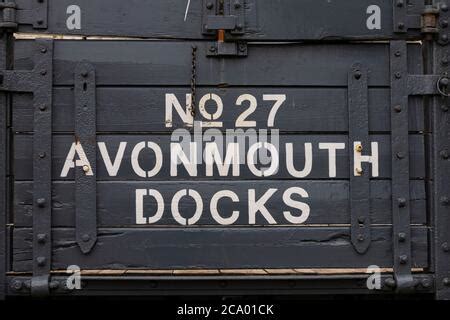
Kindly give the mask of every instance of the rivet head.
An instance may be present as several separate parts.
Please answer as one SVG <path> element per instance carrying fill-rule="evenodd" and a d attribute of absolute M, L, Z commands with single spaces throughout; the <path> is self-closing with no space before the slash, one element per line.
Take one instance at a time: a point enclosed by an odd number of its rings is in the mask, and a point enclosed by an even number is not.
<path fill-rule="evenodd" d="M 83 78 L 87 78 L 89 74 L 87 71 L 83 71 L 82 70 L 81 75 Z"/>
<path fill-rule="evenodd" d="M 365 239 L 364 235 L 360 234 L 359 234 L 357 238 L 358 242 L 363 242 Z"/>
<path fill-rule="evenodd" d="M 404 159 L 405 158 L 405 154 L 402 152 L 398 152 L 397 154 L 397 158 L 400 159 Z"/>
<path fill-rule="evenodd" d="M 404 0 L 397 0 L 396 2 L 396 6 L 399 7 L 403 7 L 404 3 Z"/>
<path fill-rule="evenodd" d="M 440 156 L 444 159 L 449 159 L 449 154 L 447 150 L 444 150 L 440 152 Z"/>
<path fill-rule="evenodd" d="M 215 52 L 216 51 L 216 47 L 214 46 L 210 46 L 209 49 L 210 52 Z"/>
<path fill-rule="evenodd" d="M 90 167 L 88 165 L 84 165 L 83 167 L 83 171 L 86 173 L 88 173 L 90 171 Z"/>
<path fill-rule="evenodd" d="M 403 30 L 405 26 L 404 23 L 401 22 L 397 24 L 398 28 L 398 29 Z"/>
<path fill-rule="evenodd" d="M 449 61 L 447 57 L 443 57 L 441 60 L 442 65 L 446 66 L 447 65 L 449 64 Z"/>
<path fill-rule="evenodd" d="M 440 198 L 440 201 L 442 205 L 447 206 L 450 204 L 450 199 L 448 197 L 444 196 Z"/>
<path fill-rule="evenodd" d="M 366 218 L 362 216 L 361 215 L 358 219 L 358 223 L 363 224 L 366 222 Z"/>
<path fill-rule="evenodd" d="M 47 54 L 47 48 L 46 47 L 42 47 L 41 49 L 41 53 L 45 54 L 46 52 Z"/>
<path fill-rule="evenodd" d="M 399 233 L 398 236 L 399 242 L 405 242 L 406 238 L 406 234 L 402 232 L 403 233 Z"/>
<path fill-rule="evenodd" d="M 38 265 L 38 266 L 42 267 L 45 266 L 46 262 L 46 258 L 44 257 L 38 257 L 37 256 L 36 261 Z"/>
<path fill-rule="evenodd" d="M 444 112 L 448 112 L 449 111 L 449 107 L 446 105 L 441 105 L 441 110 Z"/>
<path fill-rule="evenodd" d="M 361 168 L 356 168 L 355 172 L 356 170 L 356 174 L 361 175 L 364 173 L 363 169 Z"/>
<path fill-rule="evenodd" d="M 84 234 L 82 237 L 82 239 L 84 242 L 88 242 L 90 240 L 90 236 L 88 234 Z"/>
<path fill-rule="evenodd" d="M 39 158 L 43 159 L 44 158 L 46 157 L 46 153 L 44 152 L 40 152 L 39 154 Z"/>
<path fill-rule="evenodd" d="M 40 25 L 41 25 L 45 22 L 41 19 L 39 19 L 38 21 L 37 19 L 37 24 Z"/>
<path fill-rule="evenodd" d="M 36 200 L 36 205 L 37 203 L 38 207 L 42 208 L 45 207 L 46 203 L 46 199 L 44 198 L 40 198 Z"/>
<path fill-rule="evenodd" d="M 446 286 L 450 286 L 450 278 L 444 278 L 443 280 L 443 284 Z"/>
<path fill-rule="evenodd" d="M 395 75 L 396 80 L 397 79 L 401 79 L 402 77 L 402 76 L 401 72 L 396 72 Z"/>
<path fill-rule="evenodd" d="M 396 57 L 400 57 L 401 55 L 401 51 L 396 51 L 395 54 Z"/>
<path fill-rule="evenodd" d="M 14 280 L 11 284 L 11 288 L 17 291 L 20 291 L 23 287 L 23 282 L 19 280 Z"/>
<path fill-rule="evenodd" d="M 398 113 L 402 112 L 402 107 L 400 105 L 396 105 L 395 107 L 394 105 L 394 111 Z"/>
<path fill-rule="evenodd" d="M 444 34 L 441 35 L 441 40 L 446 41 L 448 41 L 448 35 Z"/>
<path fill-rule="evenodd" d="M 45 234 L 39 234 L 38 233 L 37 238 L 38 243 L 43 244 L 45 244 L 47 239 L 47 235 Z"/>
<path fill-rule="evenodd" d="M 450 250 L 449 244 L 446 242 L 442 244 L 441 247 L 444 252 L 449 252 Z"/>
<path fill-rule="evenodd" d="M 422 287 L 427 288 L 431 287 L 431 283 L 430 279 L 424 278 L 426 279 L 422 279 L 421 283 Z"/>
<path fill-rule="evenodd" d="M 354 77 L 354 78 L 358 80 L 361 79 L 362 75 L 362 74 L 358 69 L 356 72 L 355 70 Z"/>
<path fill-rule="evenodd" d="M 39 110 L 41 111 L 45 111 L 47 108 L 47 106 L 43 104 L 39 106 Z"/>
<path fill-rule="evenodd" d="M 363 148 L 361 144 L 358 144 L 357 146 L 356 144 L 355 151 L 360 152 L 362 152 Z"/>
<path fill-rule="evenodd" d="M 236 1 L 234 4 L 234 8 L 237 9 L 241 8 L 241 6 L 240 2 Z"/>
<path fill-rule="evenodd" d="M 448 27 L 448 20 L 442 20 L 440 23 L 441 27 L 446 28 Z"/>
<path fill-rule="evenodd" d="M 396 285 L 396 281 L 392 278 L 387 278 L 384 283 L 385 283 L 386 286 L 390 288 L 394 288 Z"/>
<path fill-rule="evenodd" d="M 399 258 L 400 263 L 402 264 L 406 264 L 408 260 L 408 257 L 405 255 L 401 255 Z"/>
<path fill-rule="evenodd" d="M 445 77 L 441 79 L 440 80 L 439 82 L 441 86 L 446 87 L 449 85 L 449 79 L 446 77 Z"/>
<path fill-rule="evenodd" d="M 441 4 L 440 9 L 445 12 L 449 11 L 448 10 L 448 6 L 445 4 Z"/>
<path fill-rule="evenodd" d="M 43 69 L 45 70 L 41 70 L 40 73 L 42 76 L 43 76 L 47 75 L 47 70 Z"/>
<path fill-rule="evenodd" d="M 206 5 L 206 8 L 209 10 L 213 9 L 214 6 L 212 2 L 208 2 Z"/>
<path fill-rule="evenodd" d="M 406 202 L 407 202 L 405 198 L 399 198 L 397 199 L 398 205 L 400 208 L 406 207 Z"/>

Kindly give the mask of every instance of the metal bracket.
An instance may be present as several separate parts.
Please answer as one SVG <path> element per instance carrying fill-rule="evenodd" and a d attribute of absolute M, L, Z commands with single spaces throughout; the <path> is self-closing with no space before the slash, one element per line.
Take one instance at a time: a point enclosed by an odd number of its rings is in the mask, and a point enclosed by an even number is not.
<path fill-rule="evenodd" d="M 390 46 L 391 94 L 391 132 L 392 178 L 391 182 L 392 194 L 393 232 L 394 276 L 396 284 L 396 288 L 398 292 L 405 292 L 414 288 L 414 283 L 411 271 L 411 260 L 410 195 L 409 152 L 408 85 L 407 46 L 406 41 L 391 41 Z"/>
<path fill-rule="evenodd" d="M 439 9 L 435 6 L 431 5 L 424 5 L 421 15 L 409 15 L 407 11 L 408 4 L 408 0 L 393 0 L 393 28 L 395 33 L 407 33 L 409 29 L 413 29 L 420 30 L 424 34 L 434 34 L 439 33 L 439 26 L 437 23 L 437 18 L 439 13 Z"/>
<path fill-rule="evenodd" d="M 362 153 L 364 148 L 369 148 L 370 144 L 369 133 L 368 91 L 368 76 L 367 71 L 361 64 L 354 64 L 351 69 L 348 78 L 348 97 L 349 119 L 349 144 L 356 144 L 349 146 L 349 158 L 351 159 L 350 168 L 350 184 L 349 188 L 350 196 L 351 228 L 351 241 L 356 251 L 361 254 L 365 253 L 368 249 L 371 243 L 370 220 L 370 176 L 369 172 L 363 172 L 362 168 L 355 169 L 355 152 Z"/>
<path fill-rule="evenodd" d="M 244 0 L 203 0 L 203 16 L 202 18 L 203 34 L 214 35 L 217 30 L 226 30 L 235 35 L 239 35 L 244 33 L 245 22 L 244 9 Z"/>
<path fill-rule="evenodd" d="M 450 186 L 449 182 L 450 172 L 450 120 L 449 107 L 450 103 L 448 94 L 435 97 L 432 102 L 432 109 L 433 163 L 432 167 L 433 191 L 433 218 L 434 260 L 436 296 L 437 299 L 441 299 L 450 300 Z M 432 49 L 433 67 L 433 73 L 440 75 L 443 79 L 447 79 L 444 83 L 448 83 L 449 70 L 449 35 L 448 22 L 450 18 L 450 13 L 448 0 L 442 1 L 435 1 L 435 6 L 440 8 L 439 24 L 442 28 L 437 42 L 430 43 Z"/>
<path fill-rule="evenodd" d="M 76 240 L 82 252 L 86 254 L 90 252 L 94 246 L 97 240 L 96 193 L 96 124 L 96 93 L 95 70 L 93 66 L 87 62 L 82 62 L 76 67 L 75 74 L 75 143 L 81 145 L 87 157 L 90 161 L 89 165 L 85 164 L 81 169 L 77 169 L 75 176 L 76 192 L 75 196 L 76 200 Z"/>
<path fill-rule="evenodd" d="M 30 71 L 16 71 L 12 70 L 0 71 L 0 91 L 25 92 L 33 93 L 34 119 L 33 150 L 33 175 L 34 179 L 33 194 L 33 277 L 31 283 L 32 295 L 41 296 L 49 295 L 49 281 L 51 266 L 51 211 L 52 187 L 51 172 L 52 142 L 52 98 L 53 76 L 53 40 L 35 40 L 36 46 L 34 56 L 34 69 Z"/>
<path fill-rule="evenodd" d="M 0 23 L 0 29 L 6 29 L 13 30 L 17 28 L 19 24 L 23 24 L 32 25 L 34 29 L 47 29 L 48 11 L 48 0 L 44 0 L 32 1 L 32 7 L 24 9 L 25 8 L 18 8 L 15 2 L 11 0 L 9 1 L 5 1 L 0 3 L 0 11 L 2 11 L 2 19 Z"/>
<path fill-rule="evenodd" d="M 222 57 L 226 56 L 231 57 L 233 56 L 238 57 L 245 57 L 248 55 L 247 44 L 244 42 L 225 42 L 217 41 L 219 42 L 210 43 L 207 48 L 207 53 L 205 54 L 209 57 Z"/>

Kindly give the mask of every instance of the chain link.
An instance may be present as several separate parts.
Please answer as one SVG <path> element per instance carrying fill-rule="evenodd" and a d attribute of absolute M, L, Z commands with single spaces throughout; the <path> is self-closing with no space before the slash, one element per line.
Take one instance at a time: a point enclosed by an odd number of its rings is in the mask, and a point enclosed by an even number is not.
<path fill-rule="evenodd" d="M 197 61 L 197 48 L 194 44 L 192 47 L 192 55 L 191 76 L 191 108 L 190 112 L 192 117 L 195 118 L 196 112 L 196 80 L 197 74 L 196 76 L 196 71 L 197 65 L 196 67 Z"/>

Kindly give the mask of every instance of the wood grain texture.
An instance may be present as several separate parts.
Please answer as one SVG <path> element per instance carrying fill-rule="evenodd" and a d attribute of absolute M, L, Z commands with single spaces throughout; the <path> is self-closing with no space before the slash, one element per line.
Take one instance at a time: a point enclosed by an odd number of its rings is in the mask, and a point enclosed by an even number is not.
<path fill-rule="evenodd" d="M 366 268 L 374 263 L 383 268 L 392 266 L 392 229 L 388 227 L 377 227 L 372 229 L 372 242 L 367 255 L 358 255 L 350 243 L 349 228 L 345 227 L 287 228 L 224 228 L 165 229 L 99 229 L 97 245 L 89 255 L 83 255 L 74 241 L 74 229 L 53 229 L 53 248 L 52 269 L 66 269 L 68 265 L 76 263 L 83 269 L 130 269 L 134 268 L 153 269 L 190 269 L 194 268 L 213 269 L 269 269 L 282 268 L 286 269 L 317 268 Z M 31 267 L 31 244 L 32 236 L 31 229 L 18 229 L 14 230 L 14 245 L 13 270 L 17 272 L 29 271 Z M 412 232 L 412 264 L 415 269 L 428 266 L 427 227 L 413 227 Z"/>

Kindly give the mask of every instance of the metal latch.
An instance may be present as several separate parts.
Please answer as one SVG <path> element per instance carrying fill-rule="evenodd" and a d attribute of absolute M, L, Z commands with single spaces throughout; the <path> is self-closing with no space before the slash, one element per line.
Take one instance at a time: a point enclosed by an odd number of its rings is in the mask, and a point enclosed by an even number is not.
<path fill-rule="evenodd" d="M 203 33 L 209 35 L 214 35 L 216 31 L 224 30 L 234 35 L 238 35 L 243 34 L 245 30 L 244 9 L 244 0 L 203 0 Z"/>

